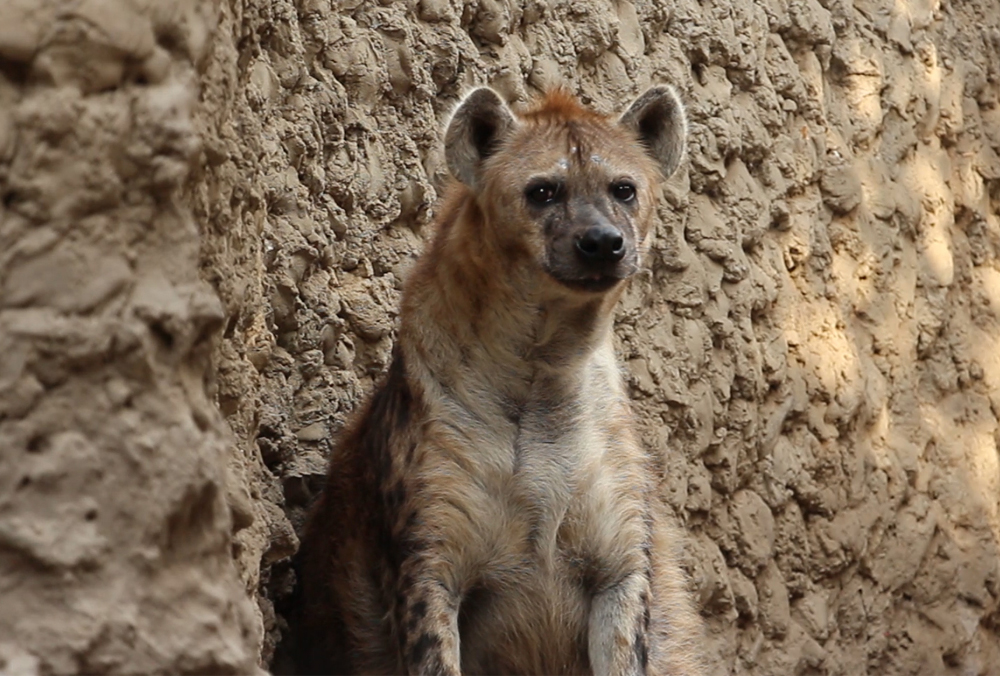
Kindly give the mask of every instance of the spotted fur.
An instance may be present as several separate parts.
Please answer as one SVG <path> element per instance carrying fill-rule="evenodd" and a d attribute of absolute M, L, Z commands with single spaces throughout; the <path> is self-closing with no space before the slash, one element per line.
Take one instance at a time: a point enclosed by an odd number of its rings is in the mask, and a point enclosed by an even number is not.
<path fill-rule="evenodd" d="M 405 285 L 398 342 L 390 368 L 337 447 L 323 494 L 311 514 L 299 556 L 298 668 L 304 673 L 518 674 L 700 674 L 700 622 L 691 608 L 674 554 L 678 539 L 656 496 L 656 468 L 637 440 L 612 343 L 613 309 L 627 279 L 639 268 L 653 218 L 658 182 L 678 165 L 684 144 L 683 110 L 673 90 L 659 86 L 642 95 L 618 121 L 587 111 L 567 92 L 554 92 L 529 111 L 515 116 L 491 89 L 476 89 L 458 106 L 445 135 L 446 158 L 455 178 L 440 209 L 435 237 Z M 596 226 L 620 233 L 620 256 L 595 261 L 581 253 L 581 237 Z"/>

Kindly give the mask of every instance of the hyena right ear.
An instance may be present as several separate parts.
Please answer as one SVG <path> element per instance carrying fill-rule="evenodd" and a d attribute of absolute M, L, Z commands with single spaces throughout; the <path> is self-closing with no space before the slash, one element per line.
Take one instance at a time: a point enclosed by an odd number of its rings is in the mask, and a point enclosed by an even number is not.
<path fill-rule="evenodd" d="M 476 187 L 480 175 L 481 165 L 497 148 L 502 141 L 516 128 L 518 123 L 507 105 L 494 90 L 483 86 L 472 91 L 460 102 L 447 126 L 445 134 L 445 154 L 448 167 L 454 176 L 469 187 Z"/>
<path fill-rule="evenodd" d="M 665 178 L 669 178 L 679 166 L 685 150 L 687 130 L 687 125 L 684 107 L 675 90 L 668 85 L 652 86 L 634 101 L 619 120 L 620 124 L 634 132 L 652 157 L 658 162 Z"/>

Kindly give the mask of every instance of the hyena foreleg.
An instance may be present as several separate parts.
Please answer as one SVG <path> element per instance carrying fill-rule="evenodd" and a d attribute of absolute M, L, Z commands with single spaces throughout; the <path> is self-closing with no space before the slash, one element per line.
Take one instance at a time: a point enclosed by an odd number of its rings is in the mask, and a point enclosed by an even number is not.
<path fill-rule="evenodd" d="M 413 675 L 460 676 L 460 666 L 458 616 L 459 600 L 456 594 L 450 590 L 441 571 L 441 563 L 420 554 L 407 558 L 400 567 L 397 613 L 400 644 L 407 673 Z"/>
<path fill-rule="evenodd" d="M 650 582 L 647 574 L 635 571 L 616 584 L 598 593 L 593 600 L 589 622 L 588 647 L 592 671 L 595 676 L 631 676 L 645 674 L 648 661 L 647 633 L 649 620 L 649 605 Z"/>

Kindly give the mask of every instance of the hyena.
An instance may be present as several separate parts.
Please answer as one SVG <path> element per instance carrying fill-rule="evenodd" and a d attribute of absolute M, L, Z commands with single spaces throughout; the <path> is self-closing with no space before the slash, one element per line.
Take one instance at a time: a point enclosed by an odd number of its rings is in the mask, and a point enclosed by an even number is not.
<path fill-rule="evenodd" d="M 404 285 L 398 338 L 390 368 L 332 456 L 326 486 L 307 524 L 298 560 L 297 668 L 303 673 L 460 674 L 700 674 L 701 623 L 690 604 L 674 553 L 679 537 L 660 509 L 655 462 L 637 440 L 612 342 L 613 310 L 627 279 L 639 269 L 654 217 L 659 181 L 676 170 L 684 151 L 686 127 L 683 106 L 670 86 L 648 89 L 616 120 L 589 111 L 565 91 L 552 92 L 531 109 L 517 115 L 489 88 L 475 89 L 460 102 L 445 130 L 445 157 L 453 178 L 436 221 L 436 233 Z"/>

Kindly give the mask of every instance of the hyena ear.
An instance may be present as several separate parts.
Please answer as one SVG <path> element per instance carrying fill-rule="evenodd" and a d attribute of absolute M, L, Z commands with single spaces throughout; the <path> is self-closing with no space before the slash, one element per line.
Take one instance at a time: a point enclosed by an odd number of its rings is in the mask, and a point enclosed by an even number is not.
<path fill-rule="evenodd" d="M 685 111 L 680 99 L 675 90 L 668 85 L 658 85 L 650 88 L 635 100 L 620 118 L 619 123 L 634 132 L 651 156 L 659 163 L 664 177 L 670 177 L 678 167 L 683 156 L 686 144 L 687 126 Z"/>
<path fill-rule="evenodd" d="M 445 134 L 445 154 L 448 167 L 454 176 L 469 187 L 476 187 L 482 164 L 497 149 L 500 144 L 516 127 L 518 123 L 507 105 L 494 90 L 483 86 L 472 91 L 460 102 L 447 126 Z"/>

